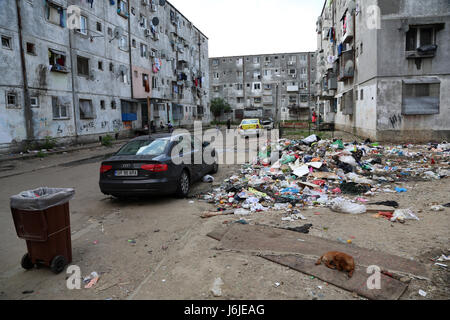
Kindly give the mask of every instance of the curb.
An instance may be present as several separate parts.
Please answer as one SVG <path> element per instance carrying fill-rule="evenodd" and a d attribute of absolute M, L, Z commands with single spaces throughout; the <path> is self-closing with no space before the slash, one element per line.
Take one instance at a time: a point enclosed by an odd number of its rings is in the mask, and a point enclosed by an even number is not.
<path fill-rule="evenodd" d="M 63 166 L 69 166 L 74 165 L 80 162 L 89 161 L 89 160 L 105 158 L 113 155 L 116 152 L 110 152 L 102 155 L 98 155 L 90 156 L 86 158 L 83 158 L 78 160 L 61 163 L 50 165 L 45 167 L 41 167 L 30 170 L 18 172 L 7 175 L 0 176 L 0 180 L 6 178 L 20 175 L 34 172 L 51 168 Z"/>

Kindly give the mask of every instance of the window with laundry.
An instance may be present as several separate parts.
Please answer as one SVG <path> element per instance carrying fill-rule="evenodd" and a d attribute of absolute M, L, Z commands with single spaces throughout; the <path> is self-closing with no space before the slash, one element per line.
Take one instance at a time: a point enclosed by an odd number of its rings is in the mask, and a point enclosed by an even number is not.
<path fill-rule="evenodd" d="M 84 99 L 80 99 L 79 101 L 80 119 L 93 119 L 94 117 L 94 112 L 92 102 L 92 100 Z"/>
<path fill-rule="evenodd" d="M 45 3 L 45 17 L 47 21 L 58 25 L 62 27 L 66 27 L 66 12 L 62 6 L 58 5 L 58 4 L 48 0 L 46 0 Z"/>
<path fill-rule="evenodd" d="M 66 56 L 65 52 L 60 51 L 53 49 L 48 49 L 49 62 L 49 66 L 51 66 L 51 71 L 67 72 L 66 60 Z"/>

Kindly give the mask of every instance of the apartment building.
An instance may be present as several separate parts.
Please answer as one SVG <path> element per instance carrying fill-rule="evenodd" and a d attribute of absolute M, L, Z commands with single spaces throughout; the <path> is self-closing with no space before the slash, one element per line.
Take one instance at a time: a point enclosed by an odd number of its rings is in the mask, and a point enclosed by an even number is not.
<path fill-rule="evenodd" d="M 245 117 L 252 117 L 269 118 L 283 120 L 307 120 L 310 116 L 310 107 L 314 99 L 314 89 L 312 85 L 315 80 L 316 56 L 314 52 L 303 52 L 299 53 L 287 53 L 209 58 L 210 82 L 210 93 L 211 99 L 222 98 L 229 103 L 234 113 L 222 115 L 222 120 L 230 118 L 237 121 Z"/>
<path fill-rule="evenodd" d="M 63 143 L 98 141 L 99 137 L 108 134 L 129 135 L 153 122 L 155 126 L 170 121 L 176 125 L 189 126 L 197 119 L 209 122 L 208 38 L 166 0 L 112 0 L 104 1 L 82 0 L 27 0 L 21 1 L 5 0 L 0 13 L 1 58 L 0 73 L 0 106 L 0 151 L 20 150 L 29 142 L 52 137 Z"/>
<path fill-rule="evenodd" d="M 317 54 L 316 105 L 326 122 L 334 122 L 337 129 L 342 130 L 375 140 L 416 142 L 435 140 L 448 140 L 450 136 L 450 8 L 447 0 L 414 1 L 398 0 L 333 0 L 325 1 L 322 13 L 317 22 L 318 48 Z"/>

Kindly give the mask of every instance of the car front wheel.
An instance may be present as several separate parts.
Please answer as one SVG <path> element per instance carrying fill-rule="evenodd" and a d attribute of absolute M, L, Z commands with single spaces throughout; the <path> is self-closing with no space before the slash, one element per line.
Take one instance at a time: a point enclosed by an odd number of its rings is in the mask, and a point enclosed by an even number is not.
<path fill-rule="evenodd" d="M 178 197 L 183 198 L 187 197 L 189 193 L 190 189 L 190 180 L 188 172 L 185 170 L 183 170 L 180 177 L 179 177 L 177 189 L 176 194 Z"/>

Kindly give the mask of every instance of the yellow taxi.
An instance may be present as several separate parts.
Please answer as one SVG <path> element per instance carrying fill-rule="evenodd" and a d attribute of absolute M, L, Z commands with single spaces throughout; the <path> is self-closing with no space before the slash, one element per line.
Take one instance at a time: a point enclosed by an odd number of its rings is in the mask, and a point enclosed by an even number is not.
<path fill-rule="evenodd" d="M 263 127 L 261 124 L 259 119 L 243 119 L 241 123 L 238 131 L 241 136 L 247 137 L 254 136 L 259 137 L 260 134 Z"/>

